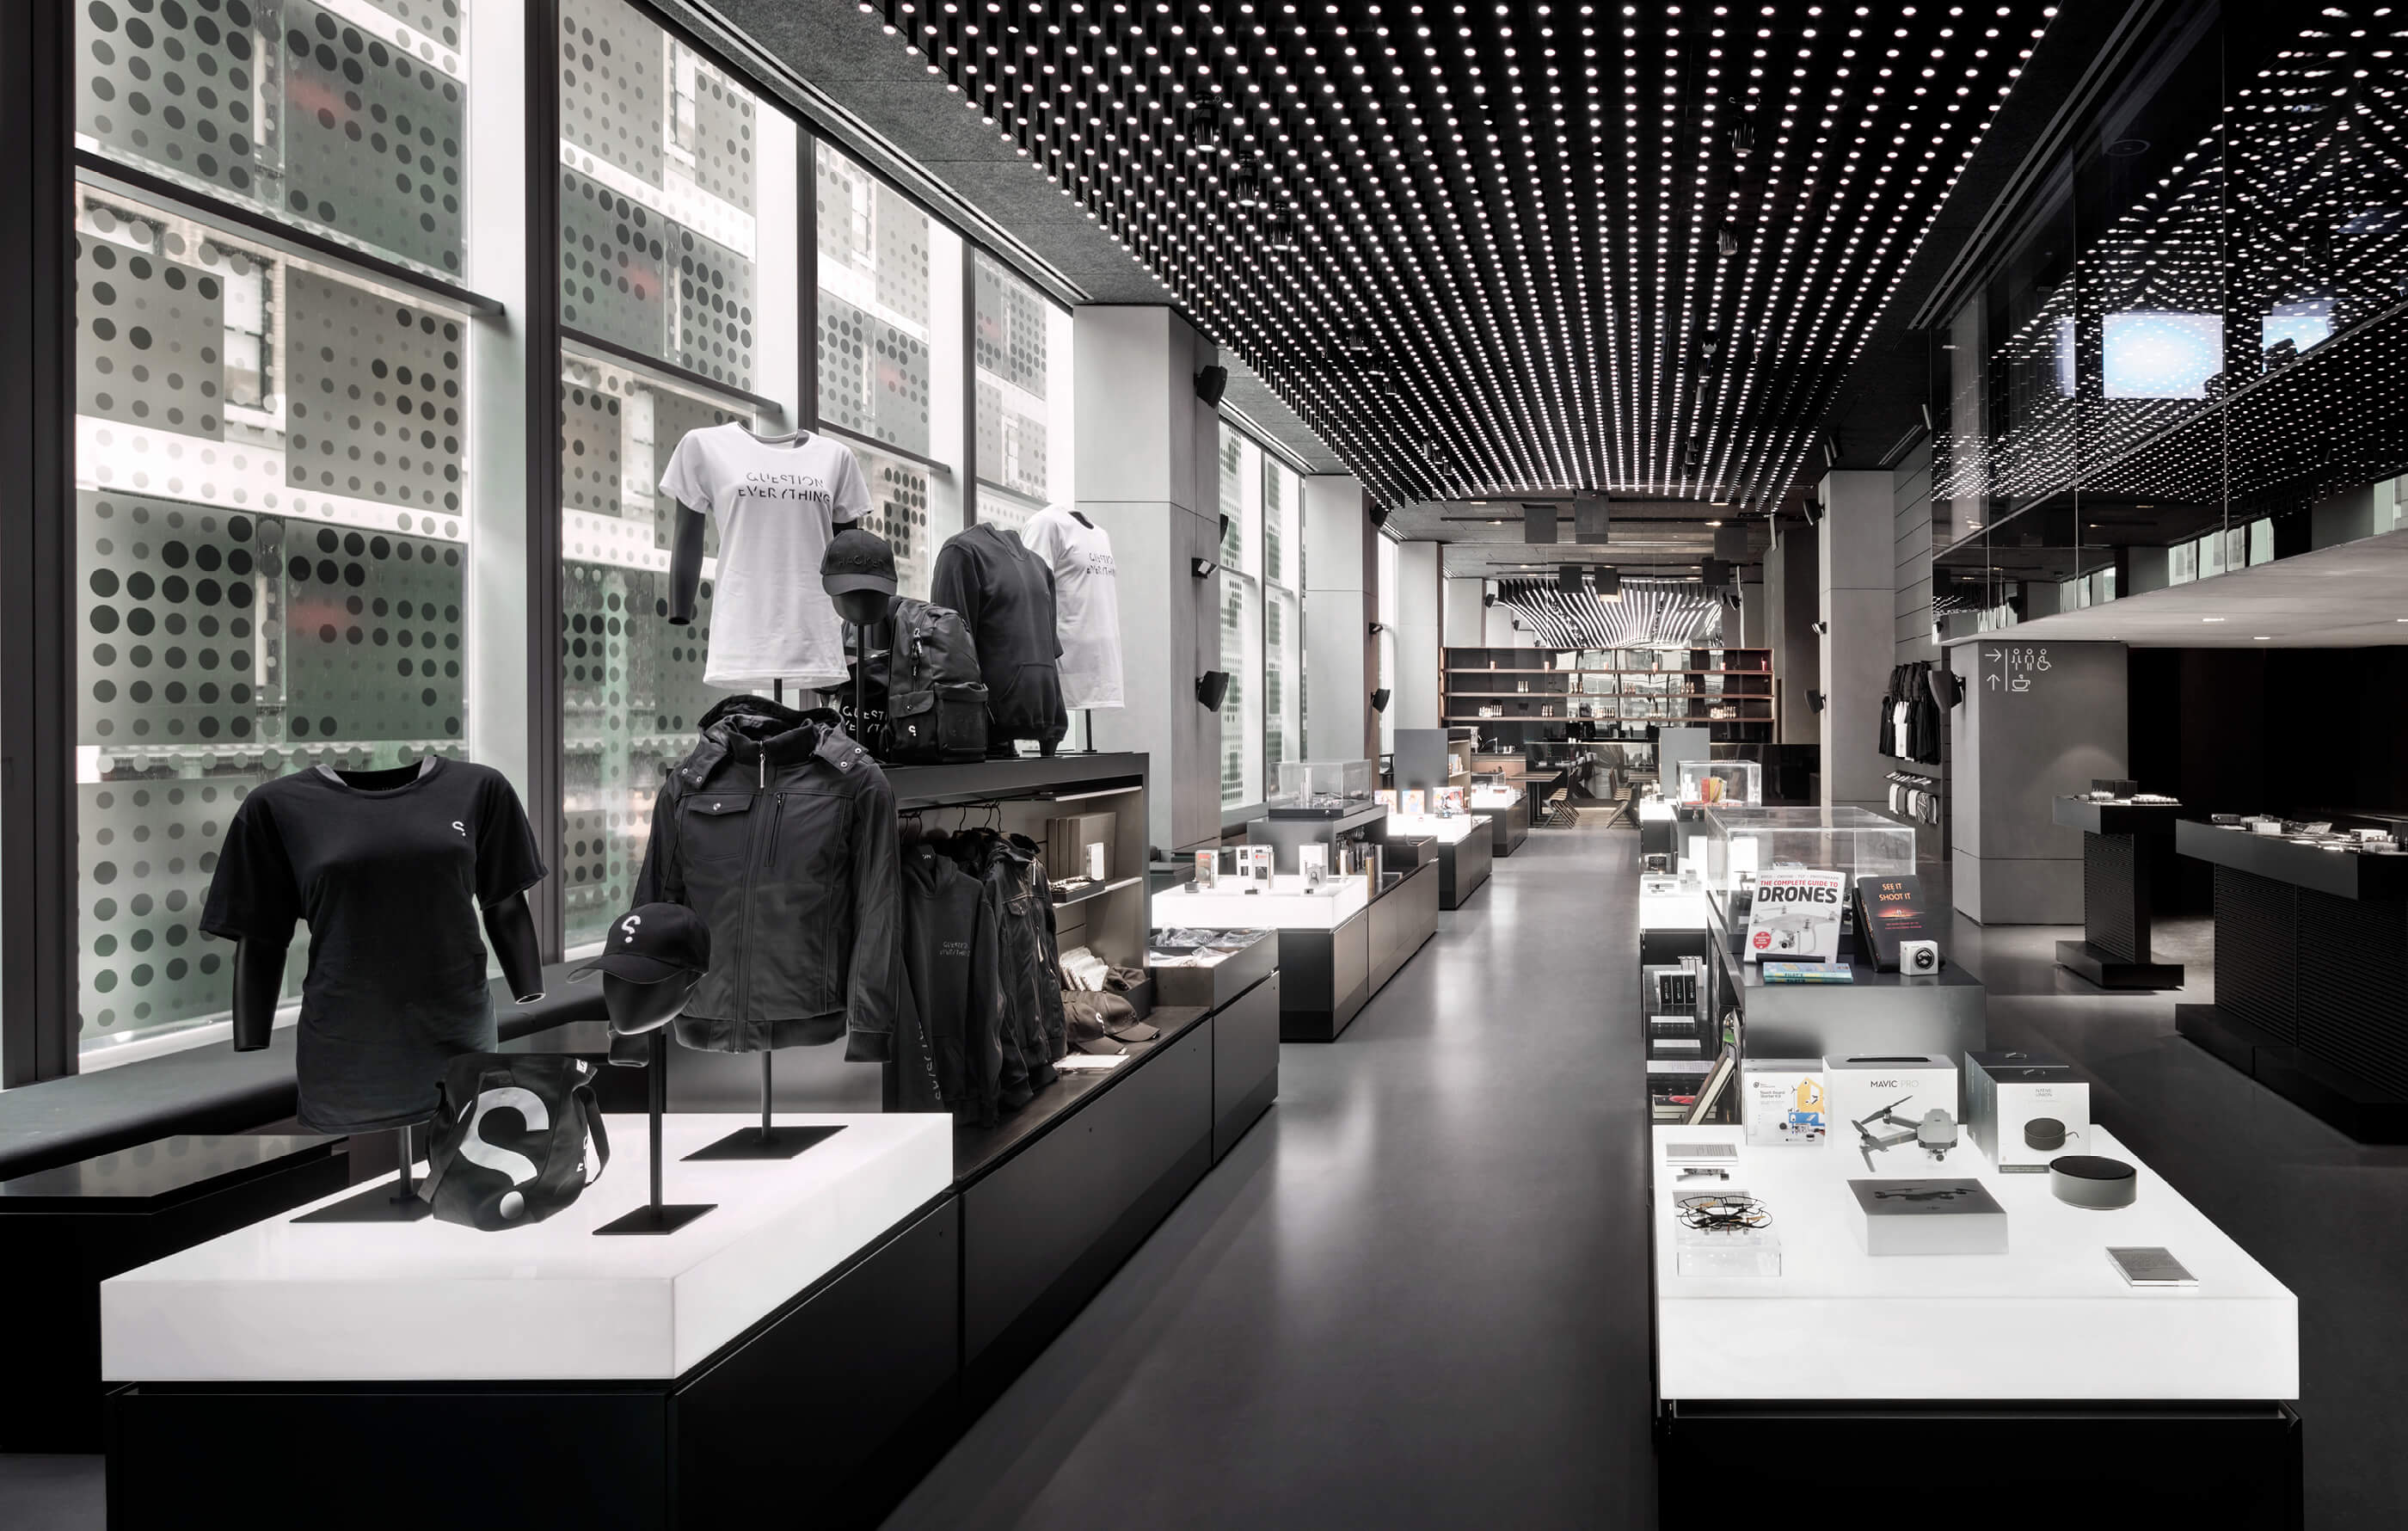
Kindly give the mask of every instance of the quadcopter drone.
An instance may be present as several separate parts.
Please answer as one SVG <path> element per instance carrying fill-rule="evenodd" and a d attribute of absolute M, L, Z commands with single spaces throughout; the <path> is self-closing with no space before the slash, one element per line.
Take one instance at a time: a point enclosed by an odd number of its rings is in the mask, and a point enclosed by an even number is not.
<path fill-rule="evenodd" d="M 1876 1201 L 1893 1199 L 1915 1203 L 1937 1202 L 1951 1202 L 1974 1195 L 1977 1188 L 1970 1184 L 1925 1184 L 1898 1189 L 1877 1189 L 1871 1193 Z"/>
<path fill-rule="evenodd" d="M 1958 1142 L 1958 1124 L 1947 1110 L 1934 1107 L 1916 1120 L 1895 1115 L 1898 1108 L 1907 1103 L 1910 1095 L 1852 1123 L 1859 1133 L 1859 1147 L 1869 1170 L 1874 1169 L 1873 1152 L 1916 1142 L 1932 1160 L 1942 1160 Z M 1875 1131 L 1875 1124 L 1893 1130 Z"/>
<path fill-rule="evenodd" d="M 1758 1199 L 1740 1193 L 1690 1195 L 1678 1198 L 1676 1215 L 1681 1224 L 1693 1230 L 1740 1236 L 1770 1226 L 1770 1212 Z"/>

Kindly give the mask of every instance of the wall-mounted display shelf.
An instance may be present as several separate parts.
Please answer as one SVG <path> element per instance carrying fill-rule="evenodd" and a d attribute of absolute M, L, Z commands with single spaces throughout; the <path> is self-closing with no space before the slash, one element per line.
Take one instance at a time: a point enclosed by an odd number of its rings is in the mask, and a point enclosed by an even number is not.
<path fill-rule="evenodd" d="M 1546 651 L 1524 649 L 1449 648 L 1444 650 L 1442 723 L 1481 729 L 1483 740 L 1511 746 L 1576 737 L 1608 740 L 1646 738 L 1651 726 L 1704 726 L 1714 743 L 1770 744 L 1777 737 L 1778 706 L 1770 650 L 1715 648 Z"/>

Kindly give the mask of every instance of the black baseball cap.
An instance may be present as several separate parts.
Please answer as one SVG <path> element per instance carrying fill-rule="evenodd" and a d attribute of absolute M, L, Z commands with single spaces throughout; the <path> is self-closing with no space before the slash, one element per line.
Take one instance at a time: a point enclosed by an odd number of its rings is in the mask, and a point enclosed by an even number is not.
<path fill-rule="evenodd" d="M 572 970 L 571 977 L 579 980 L 600 972 L 638 983 L 654 983 L 675 976 L 702 973 L 710 966 L 710 932 L 707 923 L 692 909 L 678 904 L 654 903 L 641 906 L 615 919 L 607 930 L 603 952 Z"/>
<path fill-rule="evenodd" d="M 838 534 L 829 544 L 821 565 L 823 589 L 831 595 L 867 591 L 893 596 L 899 583 L 892 549 L 882 537 L 854 526 Z"/>

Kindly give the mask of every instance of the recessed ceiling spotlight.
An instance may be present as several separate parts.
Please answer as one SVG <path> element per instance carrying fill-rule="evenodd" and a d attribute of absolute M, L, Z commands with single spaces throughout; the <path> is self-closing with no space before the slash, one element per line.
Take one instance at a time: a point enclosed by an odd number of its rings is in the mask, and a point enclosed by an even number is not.
<path fill-rule="evenodd" d="M 2146 152 L 2151 147 L 2150 140 L 2136 137 L 2125 137 L 2114 141 L 2105 146 L 2104 153 L 2111 157 L 2125 158 L 2134 157 Z"/>
<path fill-rule="evenodd" d="M 2202 617 L 2201 622 L 2209 623 L 2216 623 L 2226 622 L 2227 618 L 2219 616 Z"/>
<path fill-rule="evenodd" d="M 2252 637 L 2254 641 L 2271 641 L 2271 635 L 2256 635 Z"/>

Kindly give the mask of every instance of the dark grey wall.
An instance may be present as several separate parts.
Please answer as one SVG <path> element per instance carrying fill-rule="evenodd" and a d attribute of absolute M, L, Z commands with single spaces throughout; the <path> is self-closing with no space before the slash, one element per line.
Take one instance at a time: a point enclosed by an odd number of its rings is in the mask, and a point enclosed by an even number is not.
<path fill-rule="evenodd" d="M 1898 465 L 1891 475 L 1894 519 L 1894 664 L 1942 660 L 1941 651 L 1932 637 L 1930 606 L 1932 555 L 1936 531 L 1931 495 L 1932 445 L 1928 437 Z M 1952 737 L 1961 708 L 1942 718 L 1941 761 L 1937 764 L 1897 760 L 1892 763 L 1897 770 L 1937 780 L 1943 796 L 1949 790 Z M 1945 806 L 1939 824 L 1911 821 L 1915 831 L 1918 864 L 1945 865 L 1950 859 Z"/>
<path fill-rule="evenodd" d="M 2080 833 L 2053 823 L 2054 796 L 2087 791 L 2094 779 L 2126 777 L 2128 761 L 2127 651 L 2122 644 L 2017 640 L 2012 631 L 1953 646 L 1947 656 L 1967 683 L 1967 700 L 1956 715 L 1951 892 L 1956 909 L 1985 924 L 2079 923 L 2083 918 L 2083 850 Z"/>
<path fill-rule="evenodd" d="M 1897 664 L 1939 659 L 1939 651 L 1931 637 L 1930 596 L 1934 532 L 1931 489 L 1932 445 L 1928 437 L 1894 468 L 1892 477 L 1895 517 L 1894 571 L 1894 641 Z"/>
<path fill-rule="evenodd" d="M 1780 743 L 1817 744 L 1820 723 L 1805 694 L 1820 686 L 1820 645 L 1812 626 L 1817 616 L 1816 537 L 1812 528 L 1794 522 L 1782 524 L 1765 556 L 1763 587 L 1767 612 L 1767 638 L 1771 648 L 1779 694 Z"/>

